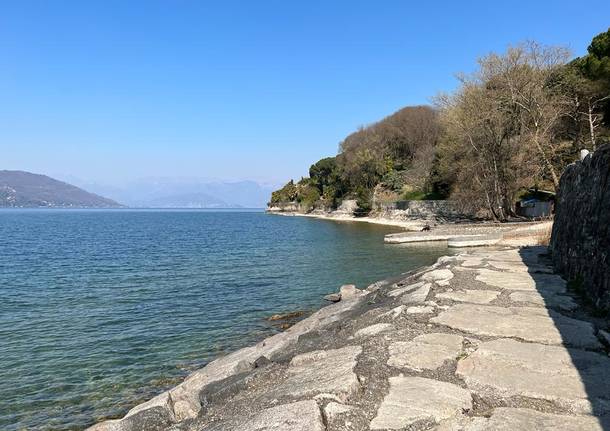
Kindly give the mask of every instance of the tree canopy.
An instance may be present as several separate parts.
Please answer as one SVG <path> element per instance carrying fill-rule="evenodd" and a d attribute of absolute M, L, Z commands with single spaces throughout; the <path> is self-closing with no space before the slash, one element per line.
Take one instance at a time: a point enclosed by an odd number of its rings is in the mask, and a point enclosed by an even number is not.
<path fill-rule="evenodd" d="M 468 75 L 461 75 L 459 88 L 452 94 L 437 96 L 435 106 L 408 106 L 375 123 L 361 127 L 340 142 L 337 156 L 319 160 L 310 167 L 309 176 L 296 183 L 290 182 L 272 195 L 272 203 L 289 201 L 302 203 L 307 208 L 336 208 L 343 199 L 357 199 L 359 215 L 372 210 L 378 202 L 417 198 L 451 198 L 473 213 L 484 213 L 498 220 L 506 220 L 515 215 L 515 203 L 519 195 L 529 188 L 555 189 L 565 166 L 574 159 L 581 148 L 593 149 L 609 139 L 610 107 L 610 30 L 593 37 L 586 56 L 570 60 L 567 49 L 528 42 L 510 47 L 503 53 L 492 53 L 479 59 L 477 71 Z"/>

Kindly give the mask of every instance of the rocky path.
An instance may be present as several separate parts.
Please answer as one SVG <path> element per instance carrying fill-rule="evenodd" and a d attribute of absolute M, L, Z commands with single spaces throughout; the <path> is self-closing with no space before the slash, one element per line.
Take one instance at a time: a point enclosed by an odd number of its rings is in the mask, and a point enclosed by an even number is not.
<path fill-rule="evenodd" d="M 559 430 L 610 431 L 610 360 L 604 340 L 606 322 L 597 322 L 583 311 L 562 278 L 552 273 L 540 248 L 481 250 L 442 259 L 424 271 L 397 279 L 373 284 L 363 291 L 345 286 L 341 292 L 341 301 L 325 308 L 285 332 L 219 360 L 188 378 L 183 384 L 134 409 L 122 420 L 104 422 L 92 428 L 98 431 L 166 430 L 180 431 L 417 430 L 455 431 L 504 430 Z"/>

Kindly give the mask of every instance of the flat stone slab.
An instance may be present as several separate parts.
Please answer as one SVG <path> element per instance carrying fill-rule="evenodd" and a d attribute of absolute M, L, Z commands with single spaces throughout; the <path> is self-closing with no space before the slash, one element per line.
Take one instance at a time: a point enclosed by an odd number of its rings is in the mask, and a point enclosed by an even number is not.
<path fill-rule="evenodd" d="M 557 308 L 568 311 L 576 309 L 578 305 L 570 296 L 558 295 L 552 292 L 537 292 L 517 291 L 519 292 L 514 292 L 509 295 L 509 299 L 514 302 L 524 302 L 549 307 Z"/>
<path fill-rule="evenodd" d="M 483 265 L 483 260 L 480 258 L 467 256 L 461 259 L 461 261 L 460 266 L 467 267 L 472 267 L 479 266 Z"/>
<path fill-rule="evenodd" d="M 315 401 L 307 400 L 278 406 L 264 410 L 254 417 L 233 429 L 236 431 L 324 431 L 326 430 L 319 407 Z"/>
<path fill-rule="evenodd" d="M 601 419 L 591 416 L 573 416 L 543 413 L 535 410 L 523 408 L 496 408 L 490 418 L 478 417 L 464 417 L 446 421 L 433 430 L 436 431 L 577 431 L 603 431 L 608 429 L 608 420 Z"/>
<path fill-rule="evenodd" d="M 361 346 L 348 346 L 343 348 L 332 350 L 319 350 L 296 356 L 291 360 L 287 378 L 273 393 L 278 397 L 282 396 L 299 397 L 312 397 L 321 393 L 328 393 L 336 396 L 339 401 L 344 402 L 360 388 L 357 376 L 353 371 L 356 364 L 356 358 L 363 351 Z"/>
<path fill-rule="evenodd" d="M 411 306 L 406 309 L 406 313 L 409 314 L 429 314 L 434 313 L 436 307 L 428 305 L 423 305 L 421 306 Z"/>
<path fill-rule="evenodd" d="M 439 269 L 431 271 L 424 273 L 420 278 L 425 281 L 432 282 L 447 281 L 453 278 L 454 274 L 448 269 Z"/>
<path fill-rule="evenodd" d="M 488 251 L 489 250 L 479 251 L 471 254 L 471 256 L 485 259 L 489 261 L 496 261 L 507 262 L 524 263 L 537 264 L 540 253 L 534 250 L 531 251 L 523 249 L 509 249 L 511 250 Z"/>
<path fill-rule="evenodd" d="M 493 267 L 498 269 L 516 272 L 544 273 L 551 274 L 554 272 L 552 268 L 545 266 L 537 264 L 527 264 L 523 262 L 510 262 L 489 260 L 489 265 Z"/>
<path fill-rule="evenodd" d="M 501 235 L 472 235 L 468 236 L 456 236 L 448 238 L 448 247 L 453 248 L 472 247 L 487 246 L 497 244 L 501 239 Z"/>
<path fill-rule="evenodd" d="M 389 347 L 389 358 L 387 364 L 397 368 L 408 368 L 415 371 L 432 370 L 440 367 L 448 360 L 455 360 L 462 349 L 463 337 L 452 334 L 435 333 L 421 335 L 408 342 L 394 342 Z"/>
<path fill-rule="evenodd" d="M 458 302 L 462 302 L 480 304 L 487 304 L 491 302 L 497 298 L 500 294 L 500 292 L 492 290 L 463 290 L 461 291 L 448 292 L 440 293 L 436 294 L 436 298 L 447 299 Z"/>
<path fill-rule="evenodd" d="M 400 306 L 393 308 L 387 312 L 384 313 L 379 316 L 382 317 L 392 317 L 390 318 L 395 319 L 397 318 L 406 310 L 407 306 L 405 305 L 400 305 Z"/>
<path fill-rule="evenodd" d="M 366 327 L 359 330 L 355 333 L 355 337 L 359 338 L 360 337 L 366 337 L 378 334 L 382 332 L 394 329 L 394 325 L 387 323 L 377 323 L 379 324 L 374 324 Z"/>
<path fill-rule="evenodd" d="M 370 425 L 370 430 L 402 429 L 418 421 L 425 420 L 431 420 L 437 423 L 460 414 L 465 410 L 470 410 L 473 406 L 470 392 L 456 385 L 431 379 L 416 377 L 389 377 L 390 391 L 383 401 Z"/>
<path fill-rule="evenodd" d="M 401 287 L 391 290 L 387 293 L 387 296 L 394 297 L 400 296 L 401 295 L 407 292 L 414 290 L 419 287 L 420 287 L 427 283 L 422 281 Z"/>
<path fill-rule="evenodd" d="M 393 244 L 402 243 L 414 243 L 418 242 L 439 241 L 449 240 L 450 234 L 424 234 L 405 232 L 407 233 L 403 233 L 389 234 L 384 236 L 384 242 Z"/>
<path fill-rule="evenodd" d="M 483 268 L 477 270 L 478 273 L 475 279 L 486 284 L 508 290 L 536 291 L 541 289 L 553 291 L 559 293 L 564 293 L 566 290 L 566 282 L 559 275 L 549 274 L 531 274 L 527 272 L 501 272 Z"/>
<path fill-rule="evenodd" d="M 430 291 L 431 285 L 429 284 L 424 284 L 424 285 L 411 292 L 404 294 L 400 298 L 400 302 L 403 304 L 414 304 L 421 303 L 425 302 L 428 295 Z"/>
<path fill-rule="evenodd" d="M 431 322 L 479 335 L 502 337 L 512 337 L 533 342 L 558 345 L 563 344 L 585 348 L 599 348 L 599 343 L 594 334 L 594 327 L 591 323 L 569 318 L 558 313 L 544 308 L 524 307 L 503 307 L 469 304 L 457 304 L 442 312 L 437 316 L 430 319 Z"/>
<path fill-rule="evenodd" d="M 597 353 L 563 347 L 521 342 L 508 339 L 500 339 L 481 344 L 477 350 L 466 358 L 458 362 L 456 374 L 465 381 L 469 389 L 485 398 L 508 400 L 512 397 L 525 397 L 547 401 L 569 413 L 578 414 L 592 414 L 610 410 L 610 392 L 608 388 L 608 377 L 610 373 L 610 358 Z"/>

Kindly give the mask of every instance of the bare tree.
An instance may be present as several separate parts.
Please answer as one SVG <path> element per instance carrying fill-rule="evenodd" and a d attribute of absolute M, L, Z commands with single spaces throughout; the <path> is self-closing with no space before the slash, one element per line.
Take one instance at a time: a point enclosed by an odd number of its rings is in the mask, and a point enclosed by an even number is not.
<path fill-rule="evenodd" d="M 509 109 L 519 117 L 520 132 L 525 144 L 532 144 L 556 188 L 559 183 L 559 175 L 554 165 L 555 154 L 559 148 L 555 133 L 562 118 L 570 113 L 570 101 L 563 89 L 553 85 L 553 77 L 557 70 L 565 65 L 569 57 L 569 51 L 561 47 L 543 46 L 533 42 L 527 42 L 514 47 L 510 47 L 503 55 L 491 54 L 480 60 L 480 80 L 497 89 L 496 96 L 505 103 L 513 105 Z"/>

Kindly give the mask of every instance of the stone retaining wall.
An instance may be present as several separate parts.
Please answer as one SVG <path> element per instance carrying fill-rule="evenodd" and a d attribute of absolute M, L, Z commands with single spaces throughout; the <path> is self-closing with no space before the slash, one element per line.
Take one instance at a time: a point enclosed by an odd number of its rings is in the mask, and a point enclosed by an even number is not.
<path fill-rule="evenodd" d="M 453 202 L 445 200 L 404 200 L 400 201 L 387 203 L 375 203 L 375 212 L 383 214 L 400 214 L 404 217 L 422 219 L 431 219 L 442 218 L 451 219 L 465 216 L 459 210 Z"/>
<path fill-rule="evenodd" d="M 561 177 L 559 190 L 557 195 L 556 212 L 550 247 L 555 268 L 570 279 L 581 285 L 587 297 L 600 309 L 610 312 L 610 216 L 610 145 L 605 145 L 584 159 L 569 166 Z"/>

